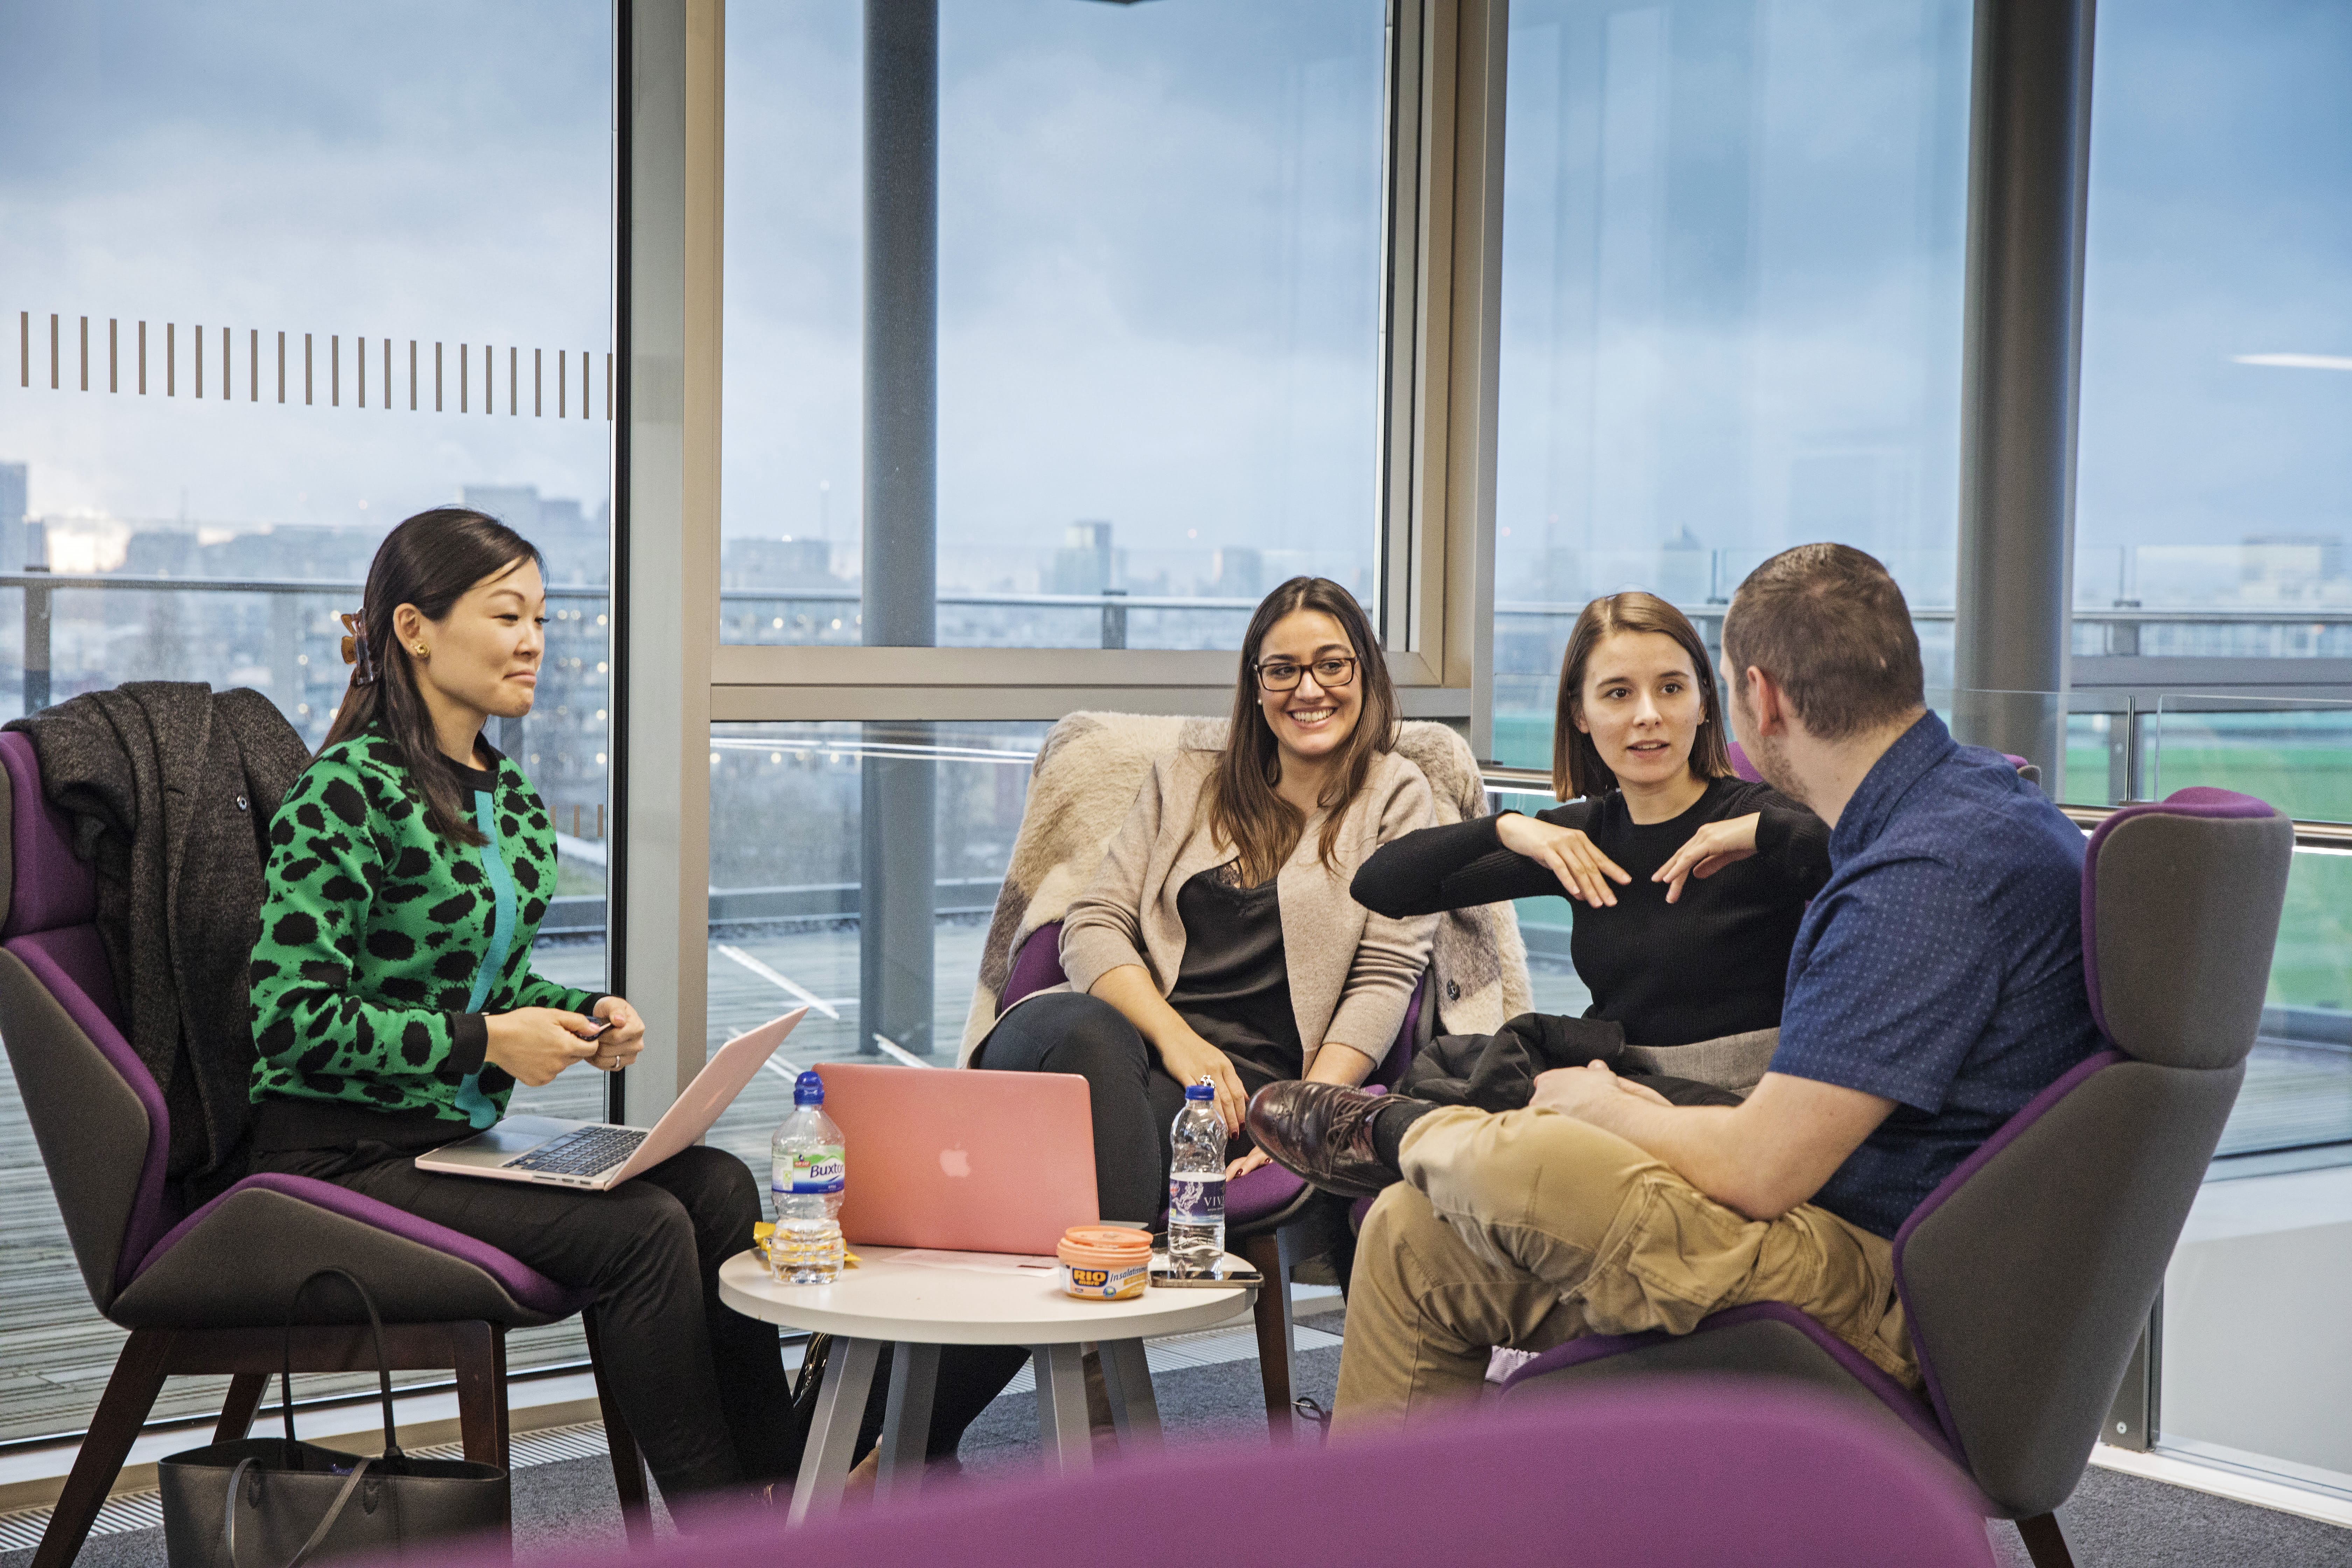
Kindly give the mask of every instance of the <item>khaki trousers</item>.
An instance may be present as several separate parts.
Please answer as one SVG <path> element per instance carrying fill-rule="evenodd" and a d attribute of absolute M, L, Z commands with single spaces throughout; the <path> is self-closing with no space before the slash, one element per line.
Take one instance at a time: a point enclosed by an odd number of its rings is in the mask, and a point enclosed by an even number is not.
<path fill-rule="evenodd" d="M 1492 1346 L 1539 1351 L 1588 1333 L 1687 1332 L 1710 1313 L 1751 1302 L 1783 1301 L 1801 1309 L 1890 1374 L 1916 1388 L 1921 1382 L 1893 1281 L 1891 1243 L 1808 1203 L 1770 1222 L 1751 1220 L 1706 1196 L 1669 1167 L 1614 1134 L 1549 1110 L 1495 1114 L 1448 1107 L 1421 1117 L 1401 1142 L 1403 1180 L 1377 1199 L 1364 1225 L 1351 1283 L 1334 1429 L 1367 1433 L 1389 1429 L 1432 1406 L 1477 1396 Z"/>

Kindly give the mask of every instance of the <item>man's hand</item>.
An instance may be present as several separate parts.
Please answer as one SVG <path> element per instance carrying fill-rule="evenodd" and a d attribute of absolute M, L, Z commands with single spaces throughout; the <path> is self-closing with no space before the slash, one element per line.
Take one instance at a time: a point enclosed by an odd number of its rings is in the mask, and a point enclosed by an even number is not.
<path fill-rule="evenodd" d="M 485 1058 L 526 1086 L 537 1088 L 550 1083 L 568 1067 L 594 1054 L 597 1043 L 580 1037 L 589 1022 L 577 1014 L 552 1008 L 529 1007 L 487 1017 L 488 1044 Z"/>
<path fill-rule="evenodd" d="M 1587 1121 L 1598 1120 L 1592 1111 L 1617 1105 L 1626 1097 L 1659 1106 L 1670 1106 L 1670 1102 L 1649 1087 L 1617 1077 L 1604 1063 L 1595 1060 L 1583 1067 L 1550 1069 L 1536 1076 L 1529 1109 L 1551 1110 Z"/>
<path fill-rule="evenodd" d="M 617 995 L 608 995 L 597 1001 L 593 1011 L 597 1018 L 610 1021 L 607 1027 L 593 1041 L 596 1050 L 590 1059 L 593 1066 L 608 1072 L 617 1071 L 630 1065 L 643 1050 L 645 1025 L 631 1005 Z"/>
<path fill-rule="evenodd" d="M 1669 883 L 1666 902 L 1676 903 L 1688 877 L 1706 879 L 1732 863 L 1752 857 L 1756 852 L 1756 835 L 1760 815 L 1753 812 L 1742 817 L 1704 824 L 1652 877 L 1653 881 Z"/>
<path fill-rule="evenodd" d="M 1771 1220 L 1809 1200 L 1895 1107 L 1892 1100 L 1824 1082 L 1769 1071 L 1743 1103 L 1736 1107 L 1673 1105 L 1645 1087 L 1625 1081 L 1597 1063 L 1538 1074 L 1529 1108 L 1558 1110 L 1623 1138 L 1670 1166 L 1707 1196 L 1753 1219 Z"/>
<path fill-rule="evenodd" d="M 1497 818 L 1497 836 L 1504 847 L 1548 867 L 1559 879 L 1567 897 L 1599 908 L 1617 902 L 1611 882 L 1630 884 L 1631 876 L 1597 848 L 1584 833 L 1514 813 Z"/>

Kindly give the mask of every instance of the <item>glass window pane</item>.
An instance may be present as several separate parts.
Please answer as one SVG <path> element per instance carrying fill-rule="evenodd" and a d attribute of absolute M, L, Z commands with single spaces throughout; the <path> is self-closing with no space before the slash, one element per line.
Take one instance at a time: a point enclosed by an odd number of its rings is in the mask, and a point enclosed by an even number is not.
<path fill-rule="evenodd" d="M 2167 1278 L 2159 1438 L 2166 1447 L 2352 1490 L 2352 1426 L 2340 1401 L 2314 1396 L 2340 1352 L 2340 1338 L 2317 1328 L 2331 1316 L 2306 1304 L 2335 1301 L 2352 1273 L 2352 858 L 2320 847 L 2294 855 L 2257 1041 L 2215 1160 Z M 2299 819 L 2352 819 L 2352 702 L 2251 700 L 2166 692 L 2152 721 L 2151 795 L 2206 784 L 2255 795 Z M 2245 1334 L 2247 1311 L 2260 1311 L 2267 1332 Z"/>
<path fill-rule="evenodd" d="M 2352 63 L 2352 11 L 2312 0 L 2255 0 L 2221 9 L 2175 0 L 2116 0 L 2100 7 L 2093 106 L 2077 500 L 2075 676 L 2146 689 L 2179 677 L 2133 673 L 2149 657 L 2285 659 L 2352 657 L 2352 579 L 2344 562 L 2344 507 L 2352 458 L 2342 435 L 2352 403 L 2352 106 L 2340 87 Z M 2352 1424 L 2339 1397 L 2342 1335 L 2328 1331 L 2352 1273 L 2352 938 L 2344 915 L 2352 889 L 2344 855 L 2313 847 L 2294 857 L 2259 1039 L 2220 1151 L 2169 1268 L 2164 1298 L 2158 1442 L 2167 1449 L 2352 1493 Z M 2352 704 L 2231 699 L 2171 688 L 2138 715 L 2148 738 L 2142 795 L 2207 784 L 2252 793 L 2300 819 L 2352 819 Z M 2244 682 L 2248 672 L 2208 665 L 2214 680 Z"/>
<path fill-rule="evenodd" d="M 2352 11 L 2323 0 L 2252 0 L 2221 9 L 2183 0 L 2122 0 L 2099 10 L 2084 296 L 2075 590 L 2078 609 L 2102 617 L 2077 629 L 2076 653 L 2097 656 L 2352 657 L 2352 581 L 2344 554 L 2344 496 L 2352 485 L 2352 288 L 2347 281 L 2352 242 L 2352 103 L 2341 86 L 2352 66 Z M 2203 608 L 2199 621 L 2127 618 L 2118 611 Z"/>
<path fill-rule="evenodd" d="M 337 614 L 358 609 L 362 575 L 388 526 L 424 507 L 460 501 L 501 516 L 547 552 L 551 595 L 546 663 L 534 713 L 491 730 L 546 796 L 563 836 L 562 879 L 541 942 L 541 967 L 580 983 L 601 983 L 604 966 L 602 845 L 606 816 L 610 15 L 567 5 L 321 6 L 268 0 L 228 9 L 124 0 L 106 6 L 9 6 L 0 22 L 0 718 L 132 679 L 196 680 L 262 690 L 316 747 L 347 685 Z M 77 1277 L 10 1076 L 0 1079 L 0 1161 L 17 1196 L 0 1242 L 0 1294 L 20 1307 L 0 1328 L 0 1355 L 20 1374 L 0 1411 L 0 1440 L 85 1426 L 121 1336 L 97 1321 Z M 508 1342 L 516 1369 L 580 1355 L 576 1327 L 520 1331 Z M 217 1409 L 217 1381 L 178 1378 L 165 1387 L 158 1418 Z M 583 1103 L 564 1081 L 530 1105 Z"/>
<path fill-rule="evenodd" d="M 772 1064 L 721 1118 L 709 1140 L 763 1169 L 771 1133 L 789 1110 L 791 1074 L 822 1060 L 891 1062 L 916 1068 L 953 1068 L 990 921 L 1023 816 L 1031 763 L 1048 724 L 794 723 L 713 726 L 709 1042 L 711 1047 L 800 1005 L 811 1009 Z"/>
<path fill-rule="evenodd" d="M 1825 538 L 1851 542 L 1885 560 L 1922 617 L 1931 684 L 1948 683 L 1956 547 L 1958 426 L 1970 9 L 1958 0 L 1518 0 L 1510 9 L 1496 560 L 1496 756 L 1508 764 L 1549 765 L 1551 700 L 1569 627 L 1591 596 L 1638 586 L 1694 610 L 1721 605 L 1753 564 L 1788 544 Z"/>
<path fill-rule="evenodd" d="M 936 373 L 936 641 L 942 646 L 1234 647 L 1263 591 L 1301 571 L 1328 575 L 1369 595 L 1372 584 L 1385 6 L 1381 0 L 1190 0 L 1173 6 L 974 0 L 940 8 L 936 343 L 900 346 Z M 866 54 L 859 9 L 823 0 L 789 0 L 730 15 L 722 577 L 727 641 L 857 644 L 863 637 L 866 452 L 880 435 L 864 394 L 866 322 Z M 876 201 L 908 199 L 886 180 Z"/>

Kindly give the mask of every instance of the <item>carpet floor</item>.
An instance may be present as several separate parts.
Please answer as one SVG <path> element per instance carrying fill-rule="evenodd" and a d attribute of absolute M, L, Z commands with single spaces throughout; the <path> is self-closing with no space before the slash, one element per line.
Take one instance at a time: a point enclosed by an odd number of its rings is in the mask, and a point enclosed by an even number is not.
<path fill-rule="evenodd" d="M 2352 1531 L 2094 1468 L 2060 1516 L 2080 1568 L 2201 1568 L 2242 1564 L 2275 1568 L 2345 1568 L 2352 1563 Z M 624 1542 L 608 1463 L 603 1458 L 580 1458 L 521 1468 L 514 1476 L 514 1547 L 520 1565 L 546 1564 Z M 1154 1380 L 1167 1443 L 1173 1449 L 1223 1442 L 1263 1440 L 1265 1426 L 1255 1363 L 1245 1360 L 1162 1374 Z M 968 1432 L 961 1454 L 965 1476 L 973 1481 L 1033 1470 L 1040 1459 L 1034 1395 L 1014 1393 L 998 1400 Z M 91 1538 L 79 1559 L 79 1568 L 163 1568 L 165 1560 L 160 1529 Z M 1301 1352 L 1299 1392 L 1328 1409 L 1337 1378 L 1339 1352 L 1324 1349 Z M 2023 1568 L 2029 1563 L 2013 1527 L 1998 1523 L 1989 1528 L 1997 1560 Z M 26 1568 L 31 1552 L 0 1553 L 0 1568 Z"/>

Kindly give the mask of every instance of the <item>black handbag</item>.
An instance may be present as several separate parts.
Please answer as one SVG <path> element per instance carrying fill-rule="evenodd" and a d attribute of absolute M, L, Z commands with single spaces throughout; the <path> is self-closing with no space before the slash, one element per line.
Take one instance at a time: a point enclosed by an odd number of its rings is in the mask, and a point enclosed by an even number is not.
<path fill-rule="evenodd" d="M 459 1461 L 419 1459 L 403 1455 L 394 1439 L 393 1395 L 379 1314 L 363 1286 L 342 1268 L 326 1268 L 306 1278 L 288 1305 L 288 1343 L 280 1377 L 284 1436 L 215 1444 L 167 1457 L 158 1466 L 168 1568 L 292 1568 L 318 1559 L 362 1553 L 397 1553 L 423 1543 L 509 1528 L 511 1479 L 501 1468 Z M 376 1350 L 383 1418 L 383 1453 L 364 1458 L 297 1441 L 290 1390 L 290 1341 L 296 1308 L 310 1285 L 331 1274 L 349 1283 L 367 1310 Z"/>

